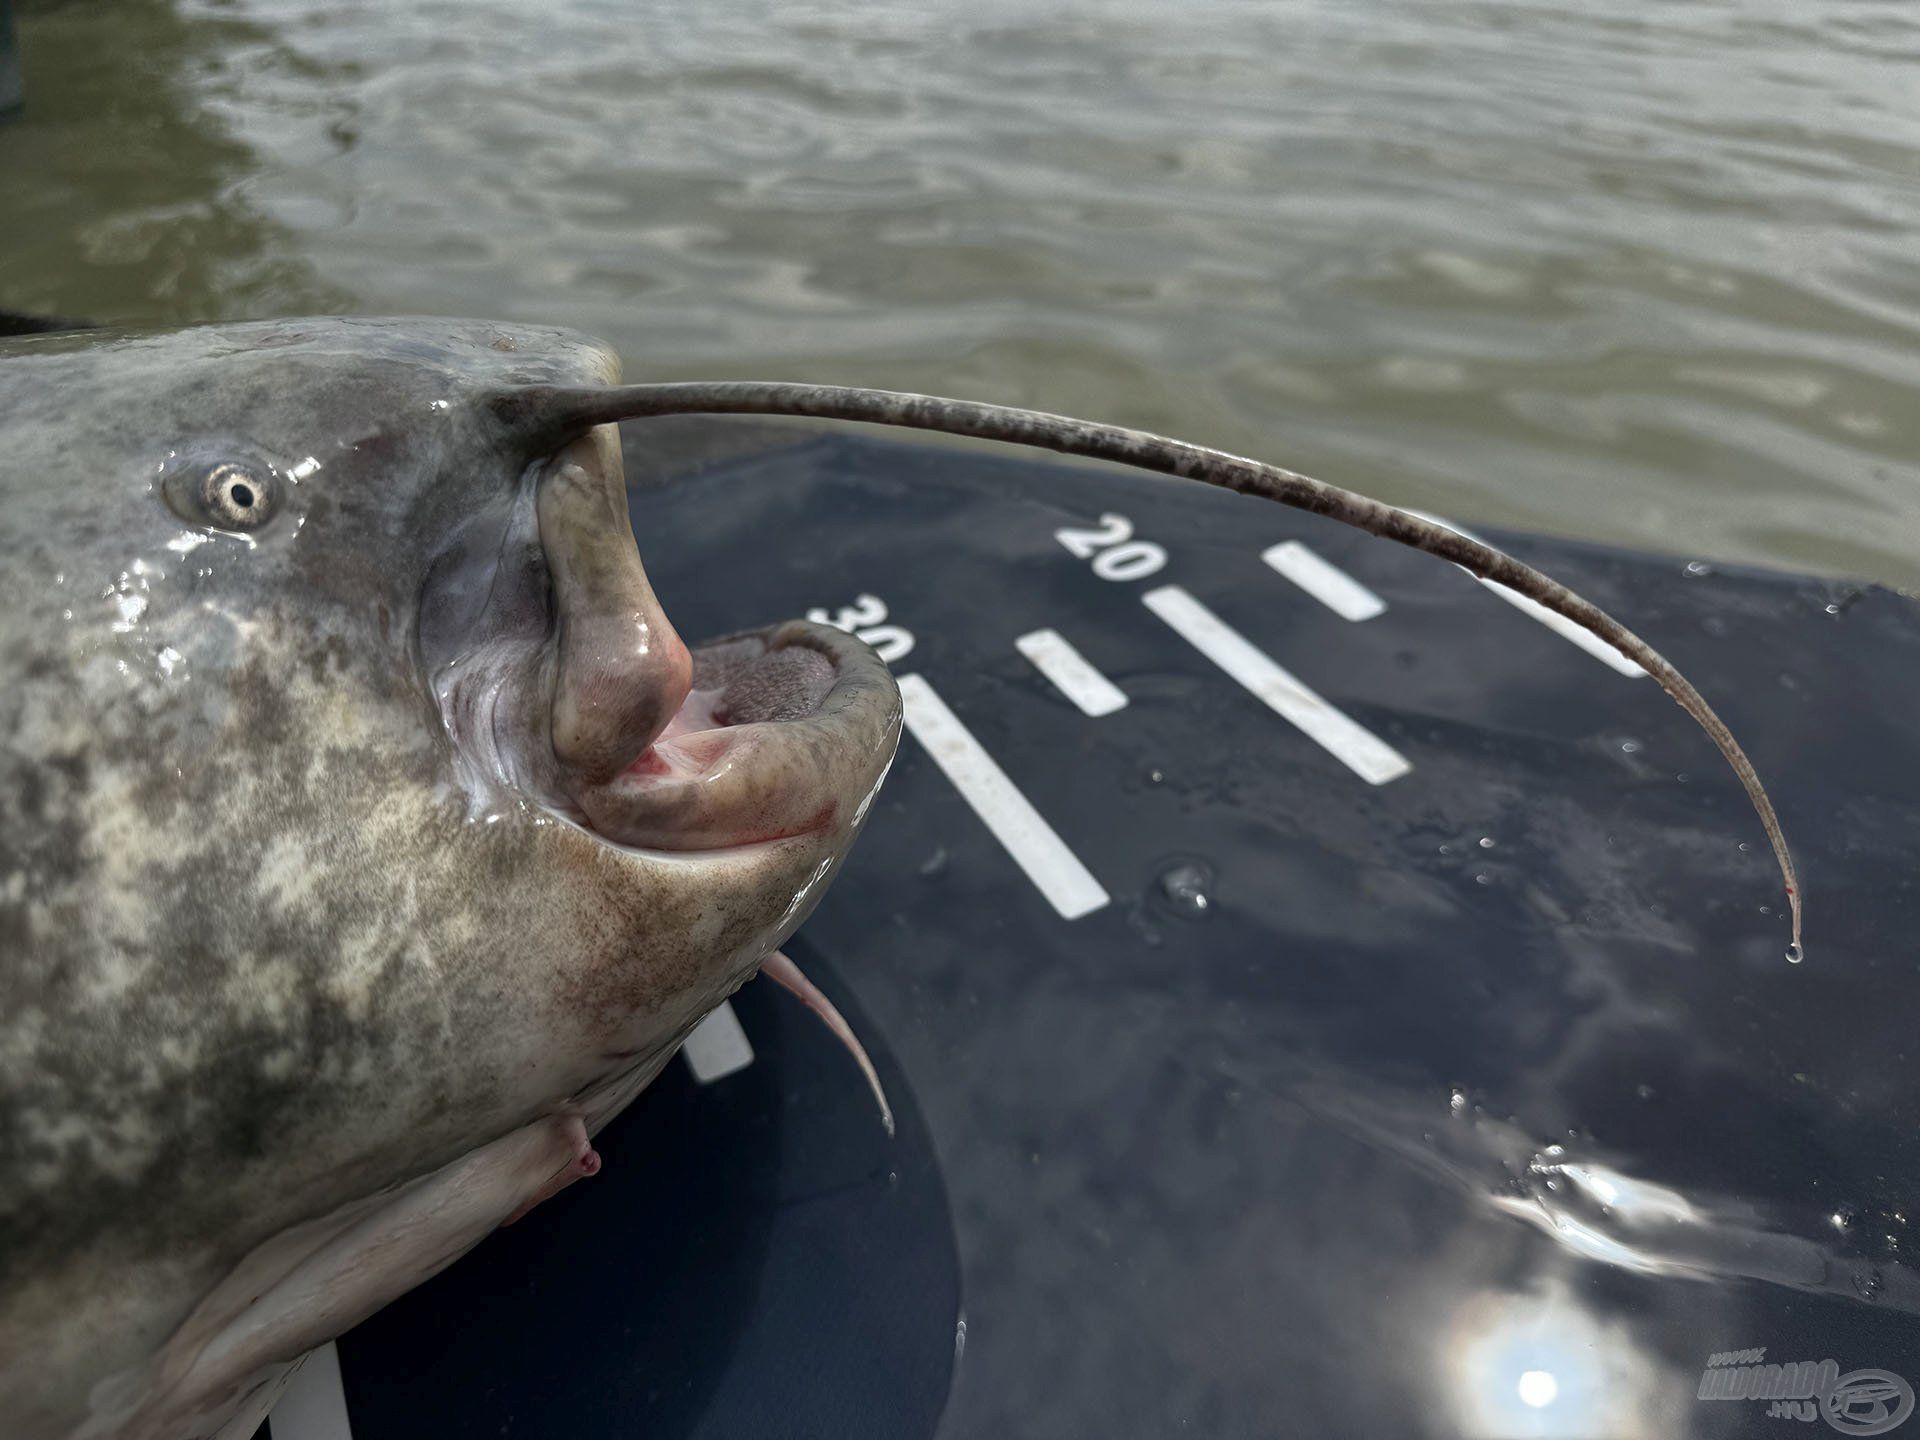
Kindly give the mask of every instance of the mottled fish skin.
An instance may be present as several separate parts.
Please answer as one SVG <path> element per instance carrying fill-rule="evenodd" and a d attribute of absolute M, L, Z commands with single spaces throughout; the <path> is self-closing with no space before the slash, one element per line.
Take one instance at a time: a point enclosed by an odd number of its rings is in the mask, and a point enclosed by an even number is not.
<path fill-rule="evenodd" d="M 9 1435 L 69 1435 L 85 1422 L 102 1386 L 128 1383 L 208 1290 L 269 1236 L 451 1162 L 627 1069 L 652 1065 L 801 921 L 851 840 L 857 818 L 809 835 L 695 857 L 625 852 L 463 772 L 422 663 L 420 602 L 431 568 L 462 536 L 493 544 L 527 463 L 506 451 L 475 398 L 498 384 L 611 382 L 618 363 L 586 337 L 516 325 L 328 320 L 0 342 L 0 969 L 0 1409 Z M 170 458 L 197 451 L 258 457 L 290 475 L 285 513 L 253 540 L 183 524 L 154 489 Z M 897 734 L 897 701 L 863 764 L 876 785 Z"/>

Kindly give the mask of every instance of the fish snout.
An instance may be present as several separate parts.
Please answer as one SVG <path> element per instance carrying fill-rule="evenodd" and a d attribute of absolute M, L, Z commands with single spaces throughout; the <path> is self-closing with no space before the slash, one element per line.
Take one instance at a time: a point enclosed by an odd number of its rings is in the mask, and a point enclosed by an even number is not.
<path fill-rule="evenodd" d="M 553 752 L 564 772 L 586 785 L 607 782 L 645 753 L 681 709 L 691 686 L 692 660 L 650 586 L 631 530 L 617 436 L 611 427 L 600 427 L 562 447 L 540 476 L 537 497 L 538 528 L 552 582 L 557 634 L 551 725 Z"/>
<path fill-rule="evenodd" d="M 866 643 L 833 627 L 795 620 L 706 642 L 690 652 L 668 620 L 643 568 L 628 516 L 617 430 L 602 425 L 564 444 L 538 469 L 533 508 L 551 597 L 551 645 L 535 669 L 517 672 L 534 684 L 487 689 L 512 668 L 473 667 L 473 705 L 453 705 L 450 726 L 464 738 L 517 734 L 517 750 L 539 734 L 543 743 L 521 751 L 520 783 L 555 809 L 615 845 L 644 851 L 713 852 L 805 836 L 836 849 L 851 841 L 890 763 L 901 731 L 901 699 L 885 664 Z"/>

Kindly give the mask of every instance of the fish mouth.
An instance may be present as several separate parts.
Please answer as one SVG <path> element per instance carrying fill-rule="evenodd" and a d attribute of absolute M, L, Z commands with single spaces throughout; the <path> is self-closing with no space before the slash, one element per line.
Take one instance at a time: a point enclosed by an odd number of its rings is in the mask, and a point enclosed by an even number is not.
<path fill-rule="evenodd" d="M 527 799 L 617 847 L 646 852 L 712 852 L 809 836 L 840 844 L 860 823 L 899 742 L 901 700 L 883 661 L 862 641 L 828 626 L 797 620 L 728 635 L 689 649 L 678 636 L 647 579 L 629 516 L 618 432 L 606 425 L 580 435 L 531 467 L 497 547 L 489 545 L 482 580 L 466 590 L 486 594 L 464 629 L 493 637 L 438 672 L 441 709 L 471 772 L 505 782 Z M 461 593 L 456 565 L 442 593 Z M 423 631 L 424 659 L 436 659 Z"/>
<path fill-rule="evenodd" d="M 728 849 L 849 828 L 861 823 L 898 742 L 898 695 L 882 661 L 862 642 L 828 626 L 796 621 L 709 641 L 691 651 L 690 687 L 656 738 L 610 779 L 577 784 L 571 797 L 581 823 L 604 839 L 627 848 L 675 851 Z"/>

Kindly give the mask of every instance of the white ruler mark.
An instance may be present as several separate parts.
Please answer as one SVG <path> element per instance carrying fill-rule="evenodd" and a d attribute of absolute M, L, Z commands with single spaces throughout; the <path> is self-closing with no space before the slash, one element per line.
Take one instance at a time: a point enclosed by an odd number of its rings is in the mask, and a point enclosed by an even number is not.
<path fill-rule="evenodd" d="M 1125 708 L 1129 698 L 1093 665 L 1068 641 L 1055 630 L 1042 629 L 1017 637 L 1015 646 L 1031 663 L 1086 715 L 1097 718 Z"/>
<path fill-rule="evenodd" d="M 1110 903 L 1106 891 L 1041 816 L 923 677 L 915 674 L 898 677 L 906 727 L 1036 887 L 1063 918 L 1075 920 Z"/>
<path fill-rule="evenodd" d="M 1358 622 L 1376 617 L 1387 609 L 1386 603 L 1371 590 L 1300 542 L 1289 540 L 1263 550 L 1261 558 L 1267 565 L 1347 620 Z"/>
<path fill-rule="evenodd" d="M 682 1043 L 681 1052 L 696 1081 L 701 1084 L 709 1084 L 745 1068 L 752 1063 L 755 1054 L 729 1001 L 723 1001 L 690 1032 Z"/>
<path fill-rule="evenodd" d="M 1498 582 L 1476 575 L 1477 581 L 1528 616 L 1624 676 L 1632 678 L 1642 676 L 1646 673 L 1641 666 L 1611 645 L 1567 618 Z M 1481 541 L 1477 535 L 1427 512 L 1409 510 L 1408 512 L 1471 540 Z"/>
<path fill-rule="evenodd" d="M 268 1417 L 272 1440 L 352 1440 L 337 1346 L 329 1341 L 304 1357 Z"/>
<path fill-rule="evenodd" d="M 1413 767 L 1403 756 L 1294 677 L 1182 587 L 1170 584 L 1144 593 L 1143 603 L 1222 670 L 1369 783 L 1381 785 L 1408 773 Z"/>

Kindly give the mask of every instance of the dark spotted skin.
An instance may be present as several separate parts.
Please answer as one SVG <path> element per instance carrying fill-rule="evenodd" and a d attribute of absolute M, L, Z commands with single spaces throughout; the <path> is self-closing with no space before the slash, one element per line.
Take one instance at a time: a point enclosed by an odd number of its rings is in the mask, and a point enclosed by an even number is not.
<path fill-rule="evenodd" d="M 850 823 L 695 865 L 619 851 L 513 795 L 463 784 L 420 660 L 422 585 L 457 536 L 502 515 L 527 468 L 473 401 L 489 385 L 610 381 L 615 362 L 595 343 L 561 332 L 440 322 L 281 322 L 145 336 L 0 340 L 0 872 L 0 1410 L 22 1434 L 63 1434 L 86 1415 L 90 1386 L 137 1368 L 239 1256 L 289 1225 L 445 1164 L 675 1040 L 799 921 L 793 897 L 851 840 Z M 199 447 L 307 470 L 255 542 L 197 531 L 173 514 L 153 484 L 171 453 Z"/>

